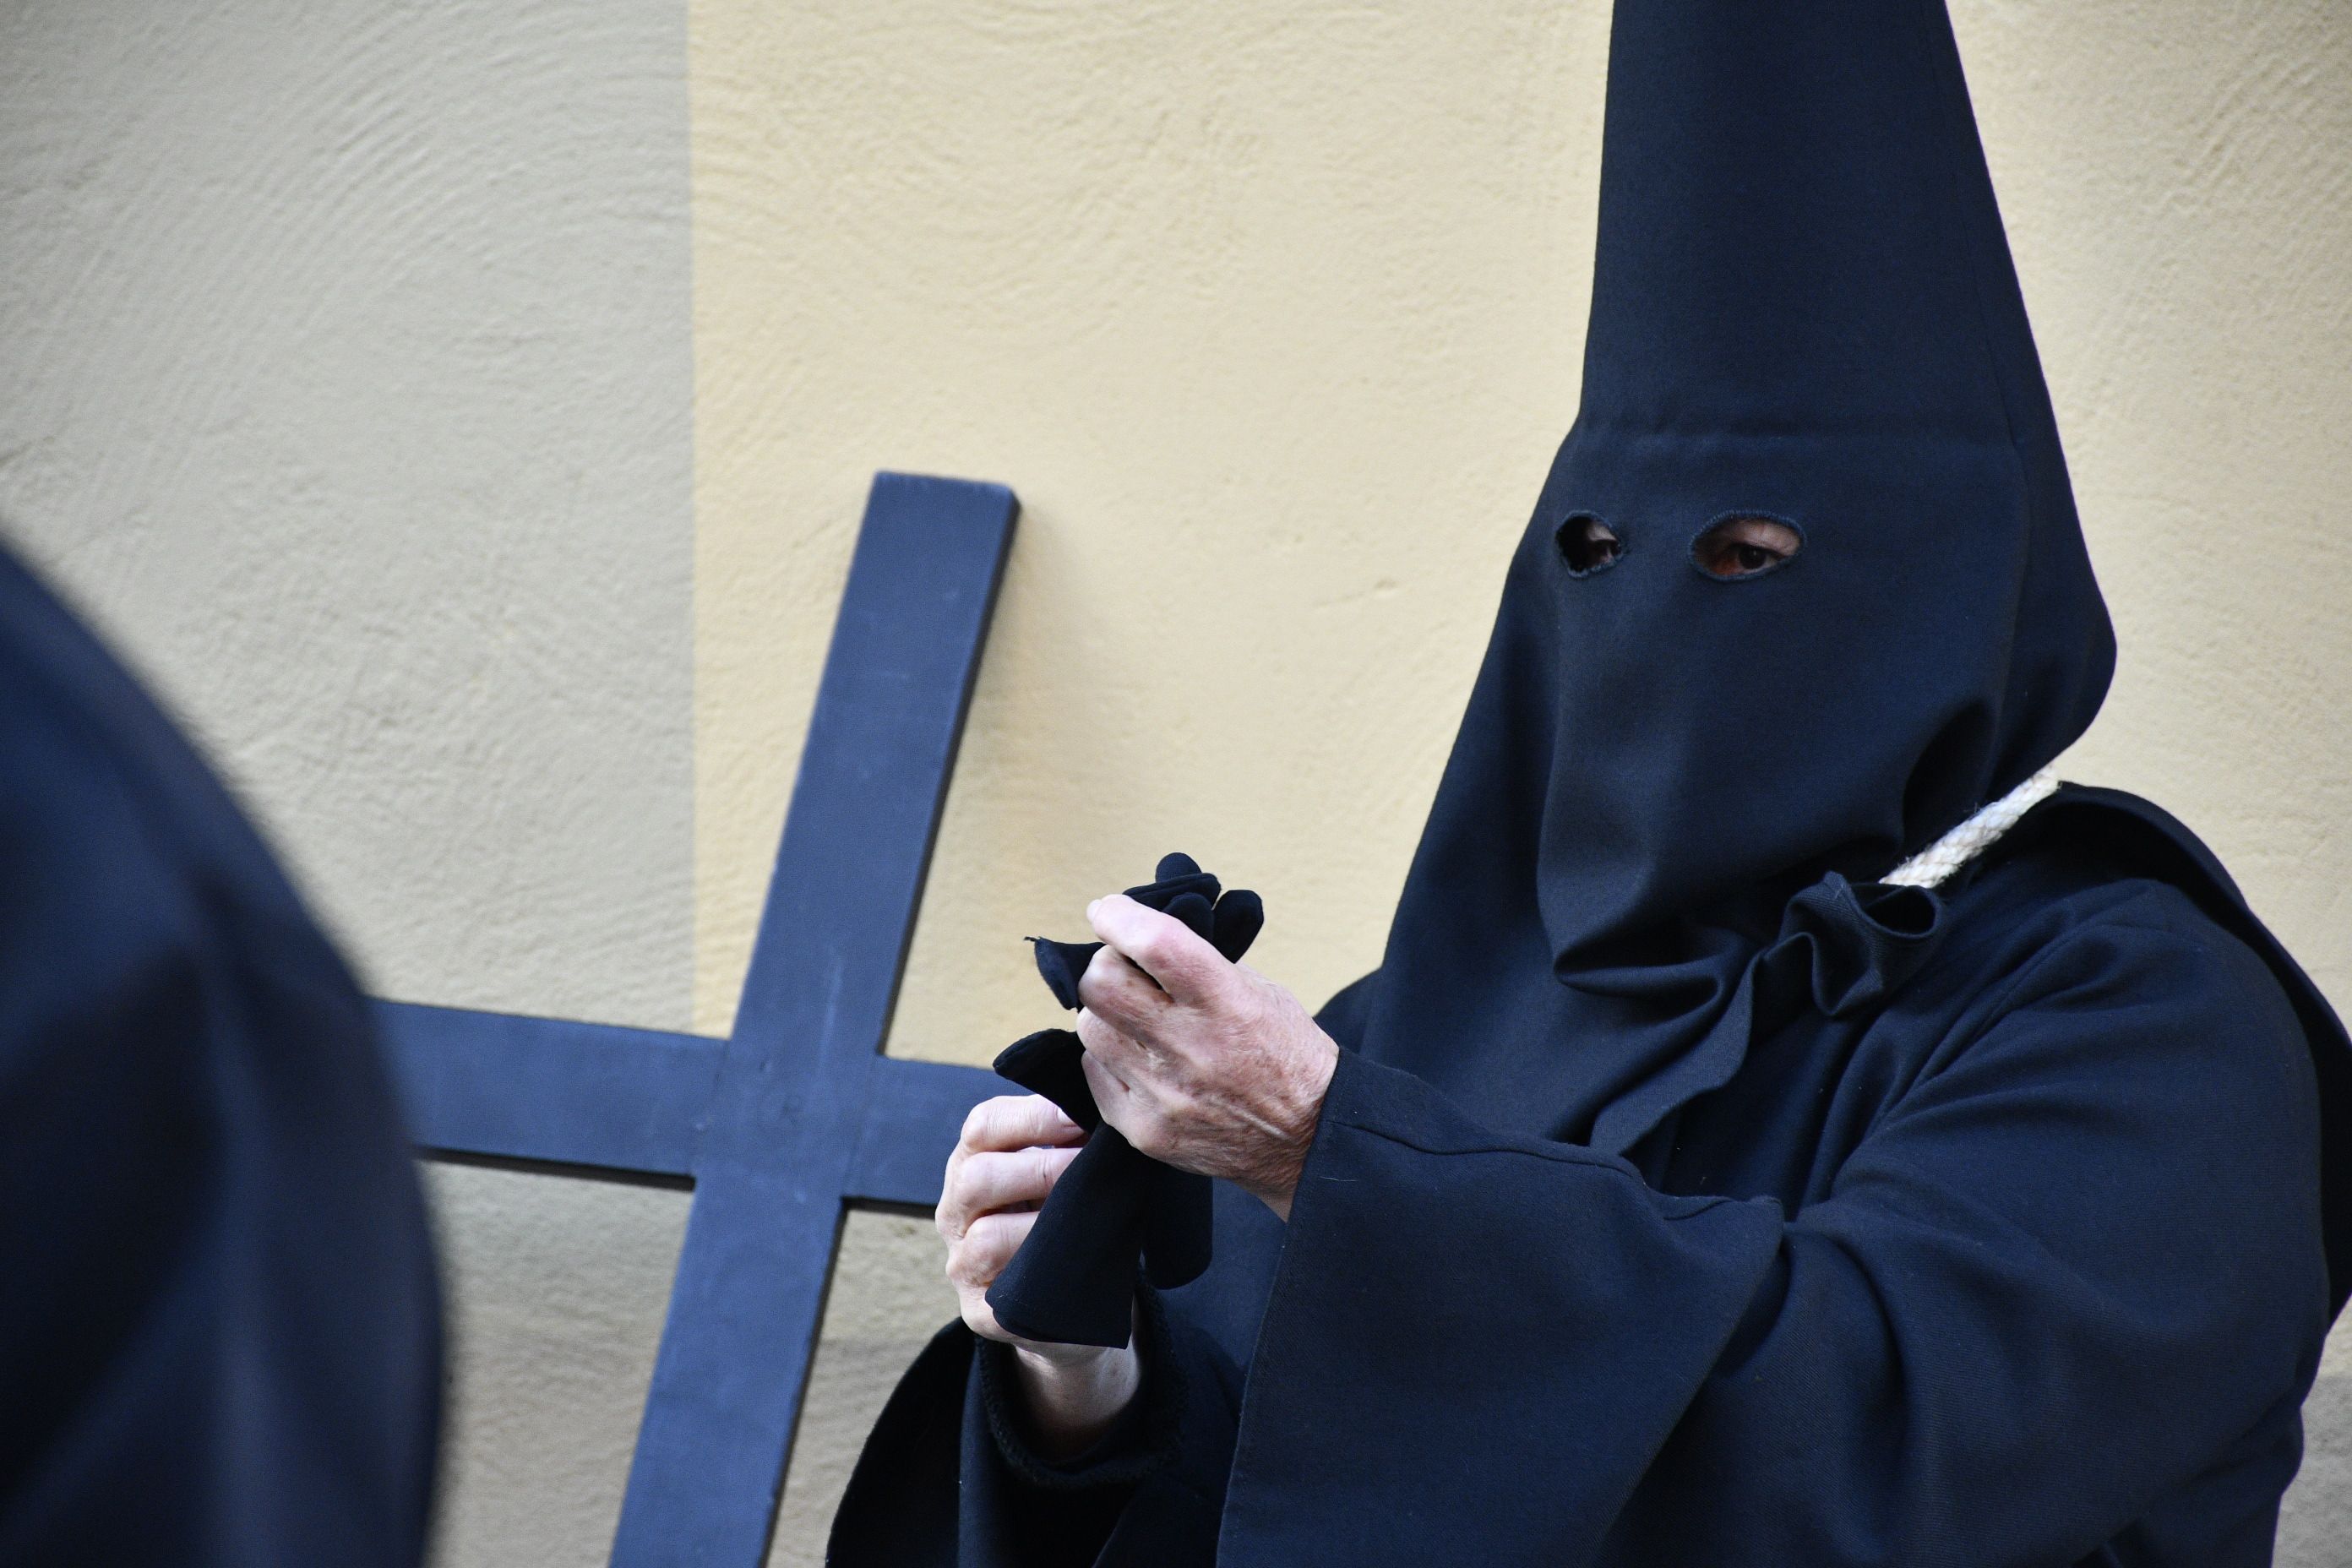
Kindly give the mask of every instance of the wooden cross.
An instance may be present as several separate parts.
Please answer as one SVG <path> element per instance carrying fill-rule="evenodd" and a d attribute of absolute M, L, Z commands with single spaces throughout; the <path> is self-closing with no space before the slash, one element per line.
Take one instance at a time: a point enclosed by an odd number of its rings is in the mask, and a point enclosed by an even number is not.
<path fill-rule="evenodd" d="M 974 678 L 1017 513 L 1015 496 L 1001 486 L 883 473 L 876 478 L 853 559 L 732 1033 L 727 1039 L 399 1003 L 376 1004 L 416 1141 L 427 1152 L 553 1165 L 586 1174 L 690 1179 L 692 1205 L 612 1552 L 614 1568 L 757 1568 L 764 1560 L 845 1208 L 852 1202 L 933 1206 L 945 1158 L 969 1107 L 1003 1088 L 991 1072 L 880 1055 Z"/>

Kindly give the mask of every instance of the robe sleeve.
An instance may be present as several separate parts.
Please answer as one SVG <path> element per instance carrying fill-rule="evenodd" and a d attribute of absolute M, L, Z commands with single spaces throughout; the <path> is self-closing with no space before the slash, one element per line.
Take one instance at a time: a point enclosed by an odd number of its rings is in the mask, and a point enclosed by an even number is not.
<path fill-rule="evenodd" d="M 1223 1483 L 1238 1411 L 1239 1375 L 1198 1331 L 1171 1321 L 1144 1284 L 1138 1350 L 1145 1370 L 1137 1399 L 1094 1447 L 1066 1464 L 1047 1461 L 1031 1447 L 1005 1347 L 979 1341 L 961 1321 L 940 1331 L 901 1381 L 864 1447 L 832 1527 L 825 1561 L 833 1568 L 1203 1568 L 1214 1555 Z"/>
<path fill-rule="evenodd" d="M 1773 1202 L 1665 1197 L 1618 1159 L 1485 1131 L 1417 1079 L 1349 1055 L 1334 1077 L 1256 1346 L 1228 1490 L 1222 1560 L 1238 1563 L 1604 1563 L 2051 1564 L 2076 1561 L 2137 1519 L 2163 1494 L 2219 1463 L 2246 1468 L 2241 1542 L 2260 1535 L 2294 1456 L 2259 1437 L 2309 1383 L 2326 1319 L 2316 1205 L 2316 1131 L 2307 1057 L 2274 983 L 2229 938 L 2158 920 L 2088 926 L 2044 952 L 1888 1101 L 1823 1198 L 1790 1218 Z"/>

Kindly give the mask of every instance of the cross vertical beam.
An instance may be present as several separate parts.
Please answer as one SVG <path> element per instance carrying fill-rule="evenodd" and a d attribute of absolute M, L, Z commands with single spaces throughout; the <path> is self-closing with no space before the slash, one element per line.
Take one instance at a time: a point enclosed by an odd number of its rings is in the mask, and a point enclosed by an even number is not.
<path fill-rule="evenodd" d="M 693 1205 L 616 1537 L 615 1562 L 754 1565 L 764 1555 L 842 1216 L 868 1086 L 889 1017 L 1013 515 L 1011 492 L 887 475 L 877 480 L 849 575 L 736 1020 L 698 1143 Z"/>

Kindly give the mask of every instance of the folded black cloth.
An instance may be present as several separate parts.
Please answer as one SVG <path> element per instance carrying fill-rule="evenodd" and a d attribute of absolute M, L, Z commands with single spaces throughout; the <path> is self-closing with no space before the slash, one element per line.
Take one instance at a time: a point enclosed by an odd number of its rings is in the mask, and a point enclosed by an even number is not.
<path fill-rule="evenodd" d="M 1020 1337 L 1043 1342 L 1121 1346 L 1129 1341 L 1139 1254 L 1150 1283 L 1162 1290 L 1191 1282 L 1205 1269 L 1212 1255 L 1211 1188 L 1207 1178 L 1173 1169 L 1139 1152 L 1103 1121 L 1080 1066 L 1084 1051 L 1075 1032 L 1054 1028 L 1030 1035 L 1001 1052 L 992 1066 L 1002 1077 L 1051 1100 L 1089 1133 L 1086 1144 L 1055 1186 L 1021 1250 L 988 1290 L 987 1300 L 1000 1325 Z M 1230 961 L 1239 961 L 1263 926 L 1263 902 L 1246 889 L 1227 890 L 1187 856 L 1172 853 L 1159 863 L 1154 882 L 1126 890 L 1129 898 L 1177 918 Z M 1077 1008 L 1077 980 L 1101 944 L 1032 939 L 1039 972 L 1063 1006 Z"/>

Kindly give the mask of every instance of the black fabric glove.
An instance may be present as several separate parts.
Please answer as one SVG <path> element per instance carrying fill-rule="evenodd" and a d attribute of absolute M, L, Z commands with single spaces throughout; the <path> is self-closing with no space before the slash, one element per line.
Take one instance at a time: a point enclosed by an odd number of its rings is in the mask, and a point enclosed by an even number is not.
<path fill-rule="evenodd" d="M 1084 1051 L 1075 1032 L 1054 1028 L 1028 1036 L 1000 1053 L 993 1065 L 998 1074 L 1052 1100 L 1089 1134 L 1086 1144 L 1055 1184 L 1027 1238 L 985 1297 L 1000 1325 L 1030 1341 L 1119 1347 L 1129 1342 L 1139 1253 L 1150 1285 L 1165 1290 L 1194 1280 L 1210 1262 L 1212 1194 L 1208 1178 L 1173 1169 L 1142 1154 L 1103 1121 L 1080 1066 Z M 1172 853 L 1159 863 L 1154 882 L 1126 890 L 1129 898 L 1177 918 L 1232 962 L 1240 960 L 1263 926 L 1263 906 L 1255 892 L 1226 889 L 1188 857 Z M 1038 971 L 1063 1006 L 1076 1009 L 1078 978 L 1102 944 L 1033 940 Z"/>

